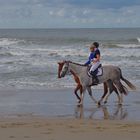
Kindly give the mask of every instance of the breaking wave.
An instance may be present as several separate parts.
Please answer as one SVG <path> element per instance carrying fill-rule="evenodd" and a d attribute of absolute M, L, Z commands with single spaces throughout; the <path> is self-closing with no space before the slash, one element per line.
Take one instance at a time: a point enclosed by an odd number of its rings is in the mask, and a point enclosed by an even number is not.
<path fill-rule="evenodd" d="M 106 48 L 127 48 L 125 49 L 138 48 L 139 49 L 140 48 L 140 44 L 104 44 L 103 47 Z"/>
<path fill-rule="evenodd" d="M 137 40 L 140 44 L 140 37 L 138 37 Z"/>
<path fill-rule="evenodd" d="M 0 46 L 8 46 L 12 45 L 25 44 L 27 42 L 24 40 L 22 40 L 14 38 L 0 38 Z"/>
<path fill-rule="evenodd" d="M 140 48 L 140 44 L 117 44 L 118 47 L 125 48 Z"/>

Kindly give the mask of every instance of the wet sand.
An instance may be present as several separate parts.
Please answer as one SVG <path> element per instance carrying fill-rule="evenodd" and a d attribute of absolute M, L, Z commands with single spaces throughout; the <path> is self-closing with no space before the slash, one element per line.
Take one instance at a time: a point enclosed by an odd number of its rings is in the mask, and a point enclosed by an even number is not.
<path fill-rule="evenodd" d="M 100 107 L 93 103 L 87 94 L 85 95 L 84 106 L 79 108 L 76 103 L 76 99 L 73 93 L 73 89 L 57 89 L 52 90 L 4 90 L 0 92 L 0 135 L 2 140 L 22 140 L 26 139 L 33 140 L 60 140 L 64 139 L 69 140 L 82 140 L 89 139 L 87 140 L 98 139 L 96 140 L 105 139 L 112 139 L 116 140 L 120 139 L 125 140 L 140 140 L 140 100 L 139 102 L 140 96 L 139 92 L 130 92 L 128 96 L 124 97 L 124 104 L 121 106 L 117 105 L 116 98 L 115 94 L 112 94 L 107 104 Z M 94 90 L 94 96 L 98 99 L 102 94 L 103 90 Z"/>
<path fill-rule="evenodd" d="M 33 140 L 82 140 L 88 139 L 89 140 L 94 140 L 92 139 L 100 140 L 104 139 L 123 140 L 139 140 L 140 138 L 140 122 L 132 122 L 112 121 L 105 121 L 81 119 L 60 119 L 34 118 L 29 118 L 27 119 L 19 118 L 17 119 L 10 119 L 6 120 L 2 119 L 0 121 L 0 135 L 2 140 L 24 140 L 26 139 Z"/>
<path fill-rule="evenodd" d="M 51 118 L 83 118 L 87 119 L 89 118 L 102 120 L 106 119 L 111 120 L 117 120 L 136 121 L 140 121 L 140 93 L 136 91 L 134 92 L 129 91 L 131 92 L 127 95 L 129 96 L 124 96 L 124 102 L 122 106 L 119 106 L 117 102 L 117 97 L 114 92 L 109 98 L 108 103 L 99 107 L 92 101 L 87 93 L 85 95 L 84 102 L 84 106 L 82 107 L 78 107 L 77 105 L 77 101 L 72 89 L 51 89 L 49 90 L 6 90 L 0 91 L 0 118 L 12 118 L 20 116 L 37 116 Z M 93 90 L 93 95 L 98 101 L 101 96 L 103 92 L 103 90 L 99 90 L 95 89 L 97 90 Z"/>

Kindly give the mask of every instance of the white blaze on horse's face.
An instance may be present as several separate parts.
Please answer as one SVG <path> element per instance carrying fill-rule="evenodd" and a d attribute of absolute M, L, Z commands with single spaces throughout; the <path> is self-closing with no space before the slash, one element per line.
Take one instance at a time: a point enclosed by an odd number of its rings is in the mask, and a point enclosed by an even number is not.
<path fill-rule="evenodd" d="M 63 66 L 62 70 L 60 74 L 60 77 L 65 77 L 65 76 L 69 71 L 69 64 L 70 63 L 66 62 L 65 63 Z"/>

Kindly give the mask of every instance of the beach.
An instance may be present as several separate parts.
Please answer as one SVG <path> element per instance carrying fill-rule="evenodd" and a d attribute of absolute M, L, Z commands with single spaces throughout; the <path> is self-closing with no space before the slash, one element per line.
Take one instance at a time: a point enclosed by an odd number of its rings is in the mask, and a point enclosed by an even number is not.
<path fill-rule="evenodd" d="M 23 140 L 27 139 L 32 140 L 63 140 L 61 139 L 69 140 L 73 139 L 74 140 L 83 140 L 87 139 L 90 140 L 94 139 L 99 140 L 103 139 L 126 140 L 139 140 L 140 138 L 140 133 L 139 135 L 140 129 L 140 122 L 132 122 L 112 121 L 103 121 L 95 120 L 75 119 L 60 119 L 34 118 L 30 117 L 26 119 L 21 117 L 22 118 L 14 119 L 10 119 L 6 120 L 4 119 L 0 119 L 0 135 L 2 140 Z"/>
<path fill-rule="evenodd" d="M 112 94 L 109 99 L 107 105 L 103 105 L 99 108 L 89 97 L 86 93 L 83 107 L 77 107 L 77 101 L 72 88 L 66 88 L 64 89 L 58 89 L 36 90 L 2 90 L 0 93 L 0 135 L 2 140 L 13 140 L 11 139 L 20 140 L 28 139 L 31 140 L 60 140 L 64 139 L 69 140 L 73 139 L 76 140 L 84 140 L 88 138 L 89 140 L 96 139 L 98 140 L 103 139 L 112 139 L 116 140 L 120 139 L 125 140 L 140 140 L 140 116 L 139 118 L 140 110 L 140 104 L 139 99 L 140 93 L 135 91 L 135 92 L 130 91 L 129 95 L 124 98 L 124 102 L 122 106 L 117 106 L 117 100 L 116 96 Z M 97 99 L 101 96 L 103 91 L 98 89 L 94 90 L 93 88 L 93 94 Z"/>
<path fill-rule="evenodd" d="M 87 28 L 83 29 L 0 29 L 0 140 L 23 140 L 27 139 L 32 140 L 94 140 L 106 139 L 123 140 L 140 140 L 140 134 L 140 76 L 140 28 L 121 28 L 117 29 L 109 28 L 102 28 L 94 29 Z M 89 50 L 86 46 L 97 40 L 100 43 L 101 61 L 103 65 L 114 65 L 120 67 L 124 77 L 133 83 L 137 87 L 137 91 L 129 91 L 128 95 L 124 97 L 123 105 L 118 105 L 117 95 L 113 92 L 109 98 L 107 104 L 103 104 L 99 106 L 92 101 L 87 93 L 85 94 L 83 106 L 77 106 L 77 100 L 74 93 L 74 89 L 76 85 L 72 76 L 68 75 L 61 79 L 58 79 L 58 61 L 68 60 L 82 64 L 86 62 L 88 58 Z M 92 89 L 94 97 L 99 100 L 103 94 L 103 84 L 98 86 L 94 86 Z"/>
<path fill-rule="evenodd" d="M 140 0 L 48 0 L 0 0 L 0 140 L 140 140 Z"/>
<path fill-rule="evenodd" d="M 72 88 L 64 88 L 62 89 L 45 89 L 39 90 L 31 89 L 33 90 L 21 89 L 12 89 L 6 90 L 8 89 L 2 90 L 0 92 L 0 118 L 16 118 L 20 116 L 26 117 L 30 116 L 37 117 L 58 118 L 82 119 L 80 118 L 87 119 L 109 120 L 114 120 L 135 121 L 140 121 L 140 100 L 139 102 L 140 96 L 140 92 L 138 91 L 129 91 L 129 93 L 127 96 L 123 96 L 124 101 L 122 105 L 118 105 L 118 99 L 115 93 L 113 92 L 110 96 L 108 100 L 108 102 L 105 106 L 103 102 L 101 106 L 97 106 L 97 104 L 91 100 L 91 99 L 87 92 L 86 93 L 84 99 L 83 106 L 77 106 L 77 99 L 74 93 L 74 89 Z M 98 100 L 99 100 L 103 94 L 103 88 L 101 89 L 94 89 L 94 86 L 92 89 L 93 95 L 97 101 Z"/>

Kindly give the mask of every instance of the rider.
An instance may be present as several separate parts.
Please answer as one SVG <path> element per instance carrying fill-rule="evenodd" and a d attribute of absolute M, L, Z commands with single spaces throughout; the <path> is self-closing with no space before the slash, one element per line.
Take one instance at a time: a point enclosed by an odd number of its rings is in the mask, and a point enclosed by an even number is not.
<path fill-rule="evenodd" d="M 90 65 L 95 56 L 94 48 L 95 47 L 91 45 L 90 48 L 90 52 L 88 60 L 84 65 L 86 66 Z"/>
<path fill-rule="evenodd" d="M 91 53 L 90 52 L 89 60 L 84 64 L 87 65 L 91 64 L 92 65 L 90 69 L 90 71 L 89 71 L 92 76 L 93 80 L 93 84 L 98 84 L 99 82 L 99 81 L 96 74 L 98 73 L 96 72 L 97 68 L 101 65 L 100 60 L 100 52 L 98 48 L 99 47 L 99 43 L 97 42 L 95 42 L 90 45 L 90 49 Z"/>

